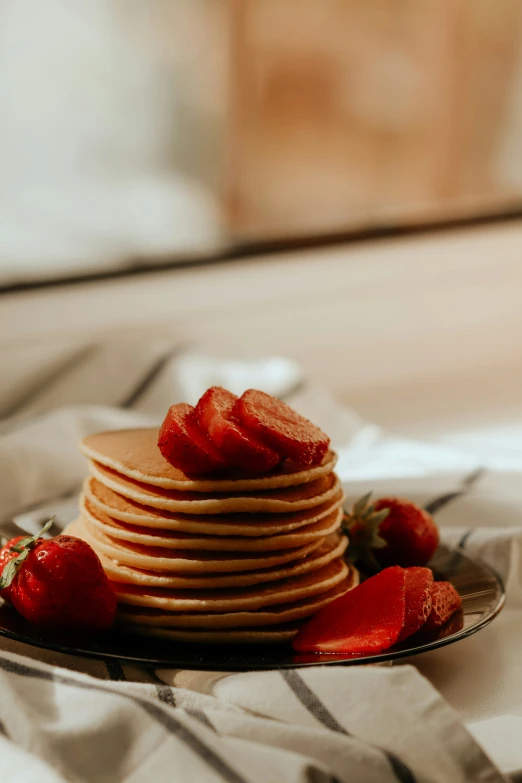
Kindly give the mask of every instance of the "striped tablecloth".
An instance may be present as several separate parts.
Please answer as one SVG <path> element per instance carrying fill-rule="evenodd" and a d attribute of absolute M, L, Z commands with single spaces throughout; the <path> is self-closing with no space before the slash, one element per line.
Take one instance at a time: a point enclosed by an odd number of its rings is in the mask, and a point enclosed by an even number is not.
<path fill-rule="evenodd" d="M 508 608 L 489 628 L 469 640 L 394 667 L 317 667 L 299 670 L 227 674 L 208 672 L 156 671 L 57 654 L 2 639 L 0 643 L 0 780 L 15 783 L 86 781 L 105 783 L 153 781 L 228 781 L 232 783 L 335 783 L 502 781 L 522 767 L 522 756 L 516 740 L 522 721 L 522 677 L 517 674 L 518 637 L 512 635 L 521 623 L 522 446 L 519 464 L 485 459 L 446 447 L 394 438 L 335 403 L 327 393 L 308 384 L 294 363 L 276 357 L 249 363 L 216 361 L 164 345 L 140 351 L 118 351 L 118 373 L 108 348 L 83 352 L 45 387 L 29 391 L 19 407 L 6 413 L 0 425 L 0 483 L 2 528 L 7 536 L 19 529 L 34 531 L 43 517 L 55 512 L 57 529 L 76 516 L 76 496 L 86 468 L 76 446 L 80 437 L 95 430 L 158 423 L 169 404 L 182 399 L 193 402 L 206 387 L 217 382 L 239 393 L 250 385 L 280 395 L 330 433 L 340 457 L 338 471 L 350 498 L 372 487 L 378 492 L 404 494 L 433 509 L 446 541 L 480 553 L 500 571 L 508 586 Z M 486 671 L 489 691 L 481 709 L 469 709 L 475 692 L 482 691 Z M 485 648 L 498 652 L 489 669 L 475 662 Z"/>

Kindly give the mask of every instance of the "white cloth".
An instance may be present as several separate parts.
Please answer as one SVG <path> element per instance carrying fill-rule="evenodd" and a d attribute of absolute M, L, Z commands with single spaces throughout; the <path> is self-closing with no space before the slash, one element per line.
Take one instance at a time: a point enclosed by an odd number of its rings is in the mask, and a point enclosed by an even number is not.
<path fill-rule="evenodd" d="M 459 650 L 472 640 L 411 660 L 411 664 L 388 667 L 317 667 L 297 670 L 227 674 L 180 671 L 156 671 L 65 656 L 0 638 L 0 781 L 79 781 L 140 783 L 144 781 L 227 781 L 239 783 L 366 781 L 377 783 L 503 781 L 505 773 L 522 769 L 522 757 L 514 740 L 522 722 L 522 695 L 510 694 L 517 704 L 502 714 L 502 701 L 471 721 L 453 709 L 431 683 L 437 681 L 436 665 L 422 677 L 423 660 L 459 659 Z M 276 358 L 247 363 L 213 361 L 163 346 L 161 350 L 120 352 L 113 384 L 96 385 L 102 367 L 113 366 L 103 349 L 92 350 L 49 387 L 37 390 L 0 428 L 0 490 L 4 531 L 13 534 L 12 515 L 23 530 L 35 531 L 42 517 L 55 512 L 60 527 L 76 515 L 76 494 L 86 469 L 76 443 L 83 434 L 101 429 L 159 422 L 168 405 L 181 398 L 192 402 L 207 386 L 218 382 L 238 392 L 251 385 L 282 396 L 332 434 L 339 457 L 339 472 L 350 498 L 367 489 L 405 494 L 423 503 L 446 493 L 464 491 L 437 514 L 447 539 L 479 552 L 499 569 L 509 588 L 509 617 L 521 625 L 520 547 L 522 526 L 518 472 L 505 473 L 490 467 L 468 485 L 466 480 L 478 466 L 475 457 L 445 447 L 401 440 L 387 435 L 336 404 L 327 394 L 306 384 L 295 364 Z M 460 654 L 460 668 L 453 666 L 454 681 L 481 685 Z M 502 618 L 476 636 L 493 638 Z M 512 658 L 518 654 L 505 636 Z M 53 411 L 53 400 L 59 400 L 61 407 Z"/>
<path fill-rule="evenodd" d="M 2 58 L 0 89 L 2 116 L 0 132 L 0 285 L 131 267 L 137 258 L 143 265 L 174 257 L 196 258 L 221 251 L 230 241 L 223 221 L 218 172 L 223 161 L 223 130 L 227 123 L 225 73 L 219 74 L 220 57 L 208 32 L 222 21 L 220 5 L 159 0 L 147 4 L 100 0 L 77 4 L 54 0 L 39 3 L 32 0 L 0 1 L 0 27 Z M 81 96 L 82 112 L 73 109 L 73 96 Z"/>

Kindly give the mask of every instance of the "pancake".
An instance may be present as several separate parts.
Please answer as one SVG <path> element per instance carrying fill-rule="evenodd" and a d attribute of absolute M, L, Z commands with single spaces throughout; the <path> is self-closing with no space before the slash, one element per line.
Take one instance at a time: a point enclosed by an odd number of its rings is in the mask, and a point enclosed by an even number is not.
<path fill-rule="evenodd" d="M 309 617 L 355 586 L 357 581 L 354 577 L 348 576 L 335 586 L 322 594 L 304 598 L 269 608 L 262 608 L 256 611 L 249 610 L 211 614 L 193 614 L 171 613 L 124 606 L 119 614 L 119 624 L 126 627 L 137 626 L 145 626 L 157 628 L 180 629 L 185 628 L 206 630 L 225 629 L 238 629 L 243 627 L 276 626 L 296 621 Z"/>
<path fill-rule="evenodd" d="M 313 551 L 290 564 L 245 573 L 193 575 L 189 574 L 181 575 L 163 574 L 153 571 L 134 568 L 112 560 L 98 551 L 103 567 L 111 581 L 148 587 L 155 587 L 171 589 L 192 589 L 237 587 L 268 583 L 274 581 L 311 572 L 331 562 L 338 557 L 342 556 L 348 544 L 346 536 L 336 533 L 329 536 Z"/>
<path fill-rule="evenodd" d="M 156 547 L 146 547 L 128 542 L 124 543 L 102 533 L 87 522 L 81 518 L 69 524 L 65 530 L 68 534 L 84 540 L 92 546 L 95 551 L 103 554 L 112 559 L 134 567 L 163 572 L 185 573 L 189 572 L 202 574 L 207 573 L 253 571 L 283 564 L 299 559 L 320 545 L 324 539 L 318 539 L 302 547 L 265 553 L 241 553 L 213 552 L 201 550 L 169 550 Z"/>
<path fill-rule="evenodd" d="M 339 531 L 343 515 L 344 492 L 334 470 L 337 456 L 330 450 L 320 465 L 304 470 L 286 460 L 267 475 L 252 477 L 237 469 L 206 477 L 187 476 L 166 462 L 157 446 L 158 429 L 150 428 L 97 433 L 84 439 L 80 449 L 89 459 L 91 477 L 86 480 L 80 500 L 80 516 L 65 531 L 88 542 L 97 553 L 118 597 L 117 626 L 127 633 L 202 644 L 268 644 L 288 642 L 297 632 L 302 621 L 356 585 L 359 574 L 342 559 L 348 540 Z"/>
<path fill-rule="evenodd" d="M 217 514 L 241 512 L 257 513 L 261 512 L 282 513 L 312 508 L 332 500 L 338 494 L 341 487 L 339 480 L 335 474 L 331 473 L 301 485 L 252 493 L 239 493 L 235 495 L 217 492 L 212 495 L 201 492 L 169 490 L 158 487 L 152 487 L 120 475 L 110 468 L 105 467 L 95 462 L 90 462 L 91 474 L 102 483 L 119 494 L 143 505 L 191 514 Z"/>
<path fill-rule="evenodd" d="M 315 522 L 328 515 L 345 501 L 342 488 L 328 501 L 312 508 L 288 513 L 272 514 L 251 514 L 243 513 L 212 515 L 183 514 L 145 506 L 121 495 L 109 488 L 93 477 L 89 477 L 84 483 L 84 493 L 90 504 L 114 519 L 132 525 L 198 534 L 218 536 L 242 536 L 259 537 L 273 535 L 293 530 Z"/>
<path fill-rule="evenodd" d="M 207 645 L 212 644 L 281 644 L 286 643 L 295 637 L 302 623 L 296 622 L 285 625 L 255 628 L 243 628 L 239 630 L 200 630 L 161 628 L 150 626 L 134 625 L 120 626 L 125 632 L 141 636 L 158 638 L 173 642 L 182 642 Z"/>
<path fill-rule="evenodd" d="M 270 473 L 256 478 L 246 477 L 238 471 L 220 475 L 214 479 L 189 477 L 166 461 L 157 446 L 158 430 L 151 428 L 133 429 L 101 432 L 84 438 L 80 445 L 81 452 L 90 459 L 138 482 L 174 490 L 210 493 L 256 491 L 294 486 L 314 480 L 333 471 L 336 461 L 336 454 L 330 450 L 325 456 L 321 465 L 304 470 L 285 462 Z"/>
<path fill-rule="evenodd" d="M 114 583 L 119 604 L 129 604 L 136 606 L 160 609 L 166 612 L 217 613 L 259 609 L 264 607 L 289 603 L 327 592 L 346 579 L 348 575 L 348 568 L 344 561 L 339 558 L 320 569 L 311 573 L 285 579 L 262 586 L 240 587 L 219 590 L 215 589 L 185 591 L 181 590 L 167 590 L 125 585 Z"/>
<path fill-rule="evenodd" d="M 199 549 L 215 551 L 264 552 L 301 546 L 318 538 L 324 538 L 339 528 L 343 517 L 343 511 L 340 507 L 319 521 L 288 534 L 280 534 L 263 538 L 217 537 L 210 535 L 194 535 L 190 533 L 163 531 L 142 527 L 128 525 L 112 518 L 91 505 L 86 497 L 80 499 L 80 511 L 82 518 L 98 530 L 116 539 L 143 545 L 171 549 Z"/>

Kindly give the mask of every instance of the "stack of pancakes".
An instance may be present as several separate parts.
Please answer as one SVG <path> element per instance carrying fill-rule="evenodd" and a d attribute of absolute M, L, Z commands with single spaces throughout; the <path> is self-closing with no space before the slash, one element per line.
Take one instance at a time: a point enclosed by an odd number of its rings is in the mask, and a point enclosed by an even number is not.
<path fill-rule="evenodd" d="M 157 429 L 136 429 L 101 433 L 87 437 L 80 447 L 89 460 L 91 476 L 86 480 L 80 500 L 80 516 L 66 531 L 86 541 L 96 550 L 118 596 L 118 624 L 130 632 L 184 641 L 207 642 L 278 642 L 293 638 L 303 620 L 357 584 L 357 572 L 345 563 L 343 556 L 348 541 L 341 531 L 343 491 L 334 471 L 336 456 L 330 451 L 319 466 L 303 470 L 286 466 L 256 479 L 232 474 L 218 478 L 192 479 L 166 462 L 157 447 Z"/>

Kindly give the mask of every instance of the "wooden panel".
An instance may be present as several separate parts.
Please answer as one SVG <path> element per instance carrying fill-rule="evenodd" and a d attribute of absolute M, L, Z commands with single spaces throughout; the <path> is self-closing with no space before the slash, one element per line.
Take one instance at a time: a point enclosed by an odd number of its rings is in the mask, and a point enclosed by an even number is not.
<path fill-rule="evenodd" d="M 251 238 L 321 232 L 386 223 L 407 222 L 499 209 L 522 199 L 522 188 L 508 175 L 509 161 L 519 167 L 518 182 L 522 179 L 522 161 L 508 155 L 508 163 L 501 161 L 506 134 L 520 123 L 513 108 L 518 92 L 518 74 L 522 71 L 520 38 L 522 5 L 515 0 L 402 0 L 399 4 L 381 0 L 301 0 L 297 2 L 274 0 L 235 0 L 233 50 L 235 107 L 232 143 L 234 153 L 228 206 L 233 234 Z"/>

